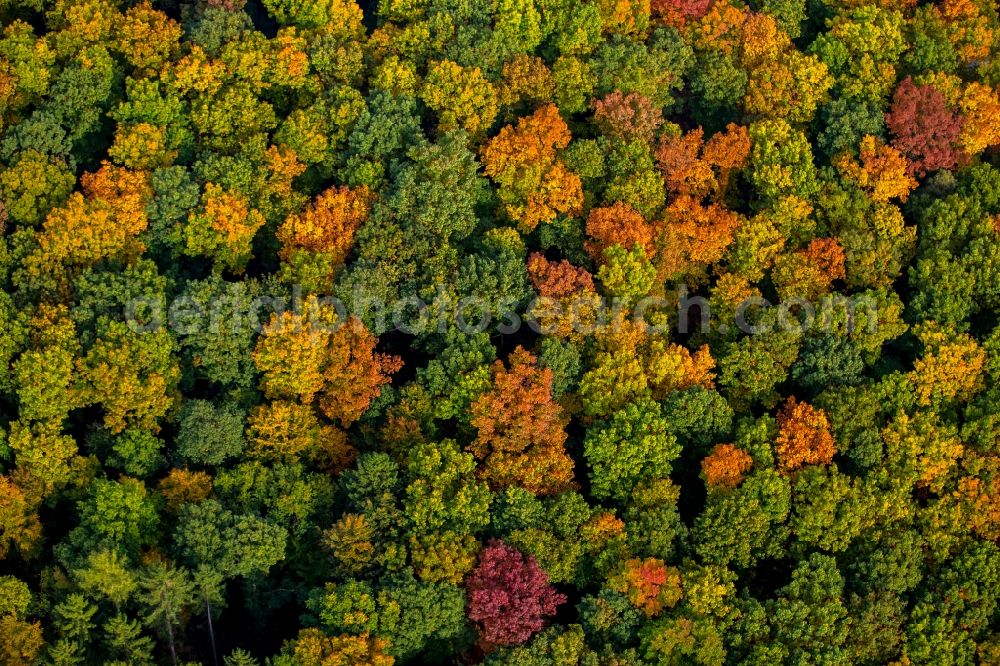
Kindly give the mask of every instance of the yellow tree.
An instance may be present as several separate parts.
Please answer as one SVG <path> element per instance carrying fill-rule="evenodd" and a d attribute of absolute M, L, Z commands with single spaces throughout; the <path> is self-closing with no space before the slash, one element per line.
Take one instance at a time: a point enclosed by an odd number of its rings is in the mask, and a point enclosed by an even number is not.
<path fill-rule="evenodd" d="M 66 485 L 72 480 L 74 472 L 73 463 L 78 451 L 76 442 L 71 436 L 63 434 L 60 422 L 24 423 L 17 421 L 12 423 L 7 444 L 14 453 L 17 466 L 12 475 L 13 479 L 29 500 L 39 502 Z"/>
<path fill-rule="evenodd" d="M 927 488 L 936 493 L 941 493 L 949 479 L 950 474 L 964 454 L 965 449 L 954 428 L 940 425 L 933 414 L 922 412 L 912 417 L 901 411 L 881 433 L 884 444 L 893 482 Z"/>
<path fill-rule="evenodd" d="M 193 471 L 185 468 L 174 468 L 160 481 L 157 487 L 157 492 L 164 498 L 167 508 L 172 511 L 179 511 L 184 504 L 198 502 L 209 497 L 213 493 L 212 478 L 208 473 L 198 470 Z"/>
<path fill-rule="evenodd" d="M 253 355 L 256 366 L 263 374 L 261 387 L 269 398 L 296 398 L 306 405 L 318 399 L 319 408 L 327 417 L 347 426 L 357 420 L 402 364 L 400 358 L 375 352 L 377 339 L 356 316 L 340 323 L 333 308 L 310 296 L 300 313 L 286 312 L 274 315 L 263 331 Z"/>
<path fill-rule="evenodd" d="M 524 102 L 528 103 L 533 107 L 552 100 L 555 85 L 552 73 L 541 58 L 532 56 L 521 55 L 503 64 L 501 80 L 498 89 L 498 97 L 500 105 L 508 109 Z"/>
<path fill-rule="evenodd" d="M 38 662 L 39 654 L 45 644 L 43 636 L 41 623 L 24 620 L 11 613 L 0 617 L 0 663 L 4 666 L 29 666 Z"/>
<path fill-rule="evenodd" d="M 350 465 L 358 453 L 347 441 L 347 435 L 343 430 L 321 421 L 317 415 L 313 406 L 285 400 L 277 400 L 258 406 L 251 414 L 248 421 L 248 455 L 270 461 L 296 462 L 305 458 L 334 473 L 338 473 Z"/>
<path fill-rule="evenodd" d="M 386 639 L 371 637 L 367 634 L 353 635 L 346 634 L 333 637 L 323 634 L 318 628 L 301 629 L 298 636 L 286 649 L 296 664 L 303 666 L 392 666 L 395 662 L 394 658 L 385 654 L 388 644 Z"/>
<path fill-rule="evenodd" d="M 24 557 L 29 557 L 36 553 L 42 537 L 42 528 L 34 505 L 19 486 L 8 476 L 0 476 L 0 558 L 5 558 L 12 547 Z"/>
<path fill-rule="evenodd" d="M 964 117 L 958 143 L 964 152 L 971 156 L 977 155 L 987 148 L 1000 144 L 1000 98 L 994 88 L 978 82 L 970 82 L 963 90 L 957 106 Z"/>
<path fill-rule="evenodd" d="M 104 425 L 116 434 L 130 426 L 158 432 L 160 420 L 172 407 L 180 374 L 177 358 L 173 354 L 175 342 L 165 327 L 147 332 L 137 332 L 124 322 L 112 321 L 84 358 L 78 360 L 77 367 L 85 383 L 85 395 L 88 403 L 101 405 L 105 410 Z"/>
<path fill-rule="evenodd" d="M 672 392 L 698 386 L 708 389 L 713 388 L 715 362 L 706 344 L 693 352 L 682 345 L 669 342 L 664 335 L 650 333 L 645 322 L 635 321 L 630 317 L 620 316 L 598 331 L 595 341 L 595 351 L 590 368 L 581 379 L 579 391 L 585 413 L 596 416 L 611 414 L 629 403 L 645 397 L 662 400 Z"/>
<path fill-rule="evenodd" d="M 188 254 L 195 256 L 208 256 L 215 259 L 219 268 L 224 267 L 237 272 L 242 272 L 252 255 L 251 243 L 256 233 L 266 222 L 260 211 L 250 208 L 247 198 L 235 192 L 228 191 L 213 183 L 208 183 L 205 187 L 200 207 L 190 215 L 184 230 L 185 249 Z"/>
<path fill-rule="evenodd" d="M 72 193 L 65 205 L 50 212 L 37 236 L 38 247 L 24 259 L 24 274 L 31 279 L 48 280 L 66 288 L 69 280 L 81 270 L 103 260 L 130 261 L 142 254 L 144 247 L 138 236 L 149 226 L 145 208 L 152 195 L 148 173 L 126 169 L 106 163 L 97 172 L 85 174 L 81 177 L 82 193 Z"/>
<path fill-rule="evenodd" d="M 924 355 L 914 362 L 914 368 L 910 375 L 916 388 L 918 400 L 922 405 L 966 401 L 983 388 L 983 378 L 986 360 L 986 352 L 971 336 L 949 330 L 931 323 L 922 325 L 915 331 L 924 348 Z"/>
<path fill-rule="evenodd" d="M 444 132 L 456 129 L 465 129 L 472 137 L 478 137 L 486 133 L 498 113 L 497 95 L 493 86 L 483 75 L 478 67 L 467 68 L 449 60 L 444 60 L 432 64 L 429 69 L 419 96 L 438 116 L 439 129 Z"/>
<path fill-rule="evenodd" d="M 118 20 L 115 31 L 114 47 L 123 54 L 132 66 L 142 73 L 149 74 L 156 72 L 180 50 L 181 26 L 161 11 L 153 9 L 151 1 L 147 0 L 129 8 Z"/>

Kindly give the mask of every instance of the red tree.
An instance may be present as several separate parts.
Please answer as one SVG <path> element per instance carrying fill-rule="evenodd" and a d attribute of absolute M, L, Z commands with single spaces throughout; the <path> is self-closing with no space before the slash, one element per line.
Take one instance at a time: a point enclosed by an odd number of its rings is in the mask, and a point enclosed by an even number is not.
<path fill-rule="evenodd" d="M 557 606 L 567 600 L 549 584 L 548 577 L 532 556 L 526 555 L 502 542 L 494 540 L 481 552 L 478 565 L 466 580 L 469 619 L 477 625 L 482 641 L 489 645 L 511 645 L 524 642 L 545 626 L 546 618 L 555 614 Z"/>
<path fill-rule="evenodd" d="M 595 288 L 591 274 L 584 269 L 574 266 L 568 261 L 564 259 L 558 262 L 548 261 L 542 253 L 535 252 L 528 258 L 527 267 L 529 279 L 540 295 L 555 298 L 570 296 L 581 291 L 594 291 Z"/>
<path fill-rule="evenodd" d="M 948 108 L 943 94 L 930 85 L 916 85 L 910 76 L 896 89 L 891 110 L 886 116 L 887 125 L 894 137 L 892 145 L 910 160 L 910 175 L 922 176 L 931 172 L 956 166 L 965 156 L 958 147 L 963 122 L 962 117 Z"/>
<path fill-rule="evenodd" d="M 667 24 L 679 27 L 684 25 L 688 22 L 699 19 L 709 11 L 711 4 L 711 0 L 652 0 L 650 6 L 652 14 L 663 19 Z"/>

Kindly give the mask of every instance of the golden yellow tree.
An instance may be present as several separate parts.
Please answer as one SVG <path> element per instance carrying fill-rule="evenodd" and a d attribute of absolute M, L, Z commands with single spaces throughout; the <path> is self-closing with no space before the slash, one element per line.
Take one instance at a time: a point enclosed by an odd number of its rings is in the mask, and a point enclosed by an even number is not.
<path fill-rule="evenodd" d="M 859 152 L 860 163 L 853 159 L 849 153 L 842 154 L 833 161 L 843 177 L 865 190 L 874 201 L 887 204 L 891 199 L 897 198 L 901 201 L 906 201 L 911 191 L 919 184 L 910 174 L 909 162 L 899 151 L 873 136 L 867 135 L 861 141 Z"/>

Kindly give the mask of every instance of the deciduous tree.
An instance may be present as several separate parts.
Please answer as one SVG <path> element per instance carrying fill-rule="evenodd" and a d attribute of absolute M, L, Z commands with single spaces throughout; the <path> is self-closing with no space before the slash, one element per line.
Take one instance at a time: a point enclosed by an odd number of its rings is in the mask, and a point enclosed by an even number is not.
<path fill-rule="evenodd" d="M 565 597 L 549 586 L 547 577 L 533 557 L 525 555 L 501 541 L 494 541 L 480 553 L 479 564 L 466 580 L 469 619 L 477 624 L 482 641 L 487 645 L 508 645 L 522 643 L 544 627 L 546 620 L 554 614 L 559 604 L 565 602 Z"/>
<path fill-rule="evenodd" d="M 779 432 L 774 446 L 779 469 L 789 473 L 804 465 L 829 464 L 836 450 L 836 446 L 830 431 L 829 421 L 824 411 L 791 397 L 778 415 Z"/>
<path fill-rule="evenodd" d="M 481 476 L 496 488 L 517 485 L 537 494 L 550 494 L 566 489 L 572 484 L 573 464 L 563 447 L 567 438 L 563 410 L 552 398 L 552 371 L 547 368 L 538 368 L 536 357 L 519 347 L 510 355 L 507 366 L 499 360 L 492 367 L 493 387 L 472 404 L 470 422 L 477 431 L 477 438 L 468 448 L 483 464 Z"/>

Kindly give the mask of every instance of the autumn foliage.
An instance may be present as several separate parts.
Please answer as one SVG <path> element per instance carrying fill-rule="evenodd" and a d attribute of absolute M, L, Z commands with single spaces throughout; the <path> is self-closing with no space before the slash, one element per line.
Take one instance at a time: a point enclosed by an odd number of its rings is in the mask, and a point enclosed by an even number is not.
<path fill-rule="evenodd" d="M 567 436 L 564 429 L 565 419 L 562 408 L 552 400 L 552 374 L 550 369 L 538 367 L 536 358 L 520 347 L 509 356 L 507 367 L 498 360 L 491 369 L 492 387 L 471 405 L 471 424 L 477 429 L 477 437 L 468 449 L 483 463 L 482 477 L 499 488 L 517 484 L 534 493 L 556 493 L 572 485 L 572 461 L 563 449 Z"/>
<path fill-rule="evenodd" d="M 625 94 L 617 90 L 593 102 L 594 121 L 598 128 L 606 134 L 626 140 L 638 139 L 647 142 L 651 142 L 657 129 L 662 125 L 663 119 L 659 110 L 655 109 L 650 100 L 638 93 Z"/>
<path fill-rule="evenodd" d="M 745 451 L 730 444 L 717 444 L 702 461 L 701 468 L 706 484 L 709 488 L 732 489 L 739 485 L 754 463 L 751 456 Z"/>
<path fill-rule="evenodd" d="M 909 159 L 909 174 L 919 176 L 941 169 L 952 168 L 965 158 L 959 143 L 963 125 L 962 117 L 948 108 L 943 94 L 931 85 L 916 85 L 910 77 L 900 84 L 894 95 L 891 111 L 886 116 L 886 123 L 893 136 L 892 146 Z"/>
<path fill-rule="evenodd" d="M 0 665 L 325 666 L 416 664 L 583 666 L 782 664 L 945 666 L 1000 663 L 1000 13 L 994 0 L 491 0 L 464 2 L 397 0 L 0 0 Z"/>
<path fill-rule="evenodd" d="M 657 230 L 626 202 L 616 202 L 608 207 L 598 207 L 591 210 L 586 221 L 586 232 L 590 239 L 584 246 L 596 262 L 601 259 L 606 248 L 617 245 L 629 250 L 637 245 L 643 250 L 647 258 L 653 258 L 656 248 Z"/>
<path fill-rule="evenodd" d="M 360 226 L 367 220 L 371 205 L 371 193 L 364 187 L 353 189 L 342 187 L 325 190 L 303 213 L 290 215 L 277 231 L 277 238 L 282 244 L 281 256 L 287 260 L 297 251 L 304 251 L 329 254 L 334 264 L 342 264 L 353 244 L 355 234 Z"/>
<path fill-rule="evenodd" d="M 301 315 L 289 312 L 274 316 L 265 328 L 254 353 L 254 362 L 263 375 L 261 387 L 270 398 L 296 398 L 306 405 L 316 401 L 321 411 L 329 418 L 347 426 L 356 420 L 390 380 L 390 375 L 401 367 L 401 362 L 397 357 L 375 352 L 377 340 L 356 317 L 338 324 L 334 310 L 314 299 L 307 302 Z"/>
<path fill-rule="evenodd" d="M 652 617 L 658 616 L 666 609 L 672 608 L 683 596 L 679 571 L 675 568 L 666 566 L 663 561 L 653 558 L 648 558 L 644 560 L 632 559 L 625 562 L 620 572 L 609 580 L 611 588 L 627 595 L 631 603 L 646 615 Z"/>
<path fill-rule="evenodd" d="M 790 397 L 777 417 L 779 430 L 775 445 L 775 452 L 779 468 L 786 472 L 792 472 L 806 465 L 822 465 L 830 463 L 836 451 L 836 446 L 830 430 L 830 423 L 823 410 Z"/>
<path fill-rule="evenodd" d="M 866 135 L 862 141 L 859 149 L 860 164 L 852 159 L 849 154 L 842 154 L 835 163 L 845 177 L 867 191 L 874 201 L 886 203 L 895 198 L 905 201 L 913 189 L 917 186 L 917 182 L 909 173 L 909 164 L 903 155 L 893 147 L 886 145 L 874 136 Z"/>
<path fill-rule="evenodd" d="M 530 314 L 536 319 L 540 328 L 550 335 L 566 338 L 577 338 L 598 326 L 598 297 L 592 274 L 584 269 L 573 265 L 565 259 L 557 262 L 547 260 L 541 253 L 533 253 L 528 259 L 527 265 L 528 279 L 540 296 Z"/>
<path fill-rule="evenodd" d="M 478 565 L 466 579 L 469 600 L 468 616 L 479 628 L 481 642 L 495 646 L 522 643 L 544 627 L 547 619 L 554 615 L 558 606 L 566 600 L 565 596 L 555 591 L 548 583 L 548 579 L 534 557 L 522 553 L 501 541 L 494 541 L 480 553 Z"/>
<path fill-rule="evenodd" d="M 583 203 L 580 179 L 559 159 L 558 152 L 567 147 L 571 137 L 568 127 L 555 106 L 550 104 L 540 108 L 533 114 L 505 127 L 482 148 L 482 159 L 485 173 L 500 186 L 500 196 L 508 216 L 525 230 L 531 230 L 542 222 L 550 222 L 561 214 L 577 214 Z"/>

